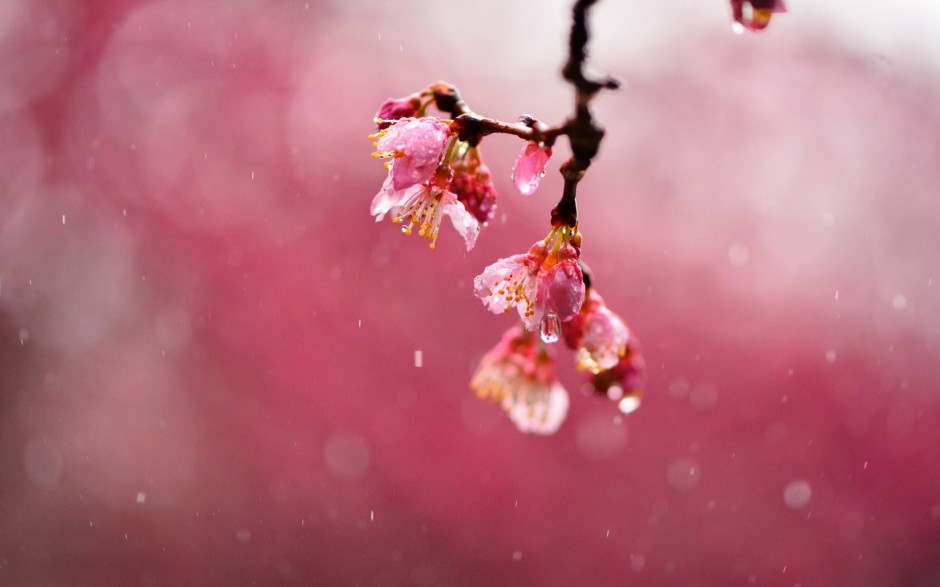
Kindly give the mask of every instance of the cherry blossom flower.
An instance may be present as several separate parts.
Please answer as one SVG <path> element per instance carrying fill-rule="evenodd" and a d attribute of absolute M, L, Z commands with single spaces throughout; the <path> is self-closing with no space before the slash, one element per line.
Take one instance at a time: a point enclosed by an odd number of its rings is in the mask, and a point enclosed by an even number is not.
<path fill-rule="evenodd" d="M 386 129 L 400 119 L 414 117 L 417 113 L 420 107 L 420 99 L 416 94 L 410 97 L 399 99 L 389 98 L 381 105 L 375 116 L 375 120 L 378 130 Z"/>
<path fill-rule="evenodd" d="M 624 413 L 630 413 L 638 408 L 642 399 L 643 389 L 646 379 L 646 363 L 640 351 L 639 344 L 635 337 L 630 337 L 623 355 L 614 367 L 592 375 L 588 381 L 588 387 L 596 393 L 604 395 L 618 404 L 618 408 Z"/>
<path fill-rule="evenodd" d="M 474 247 L 480 228 L 476 220 L 447 188 L 450 182 L 450 169 L 441 166 L 429 182 L 399 190 L 395 189 L 391 178 L 386 179 L 382 189 L 373 199 L 371 210 L 377 221 L 382 220 L 387 213 L 391 213 L 393 223 L 403 224 L 402 231 L 409 236 L 416 228 L 419 235 L 430 241 L 430 247 L 435 248 L 443 215 L 448 216 L 457 232 L 463 237 L 468 251 Z"/>
<path fill-rule="evenodd" d="M 451 128 L 448 123 L 434 118 L 405 118 L 371 136 L 376 139 L 373 157 L 384 158 L 392 158 L 389 175 L 392 187 L 396 190 L 402 190 L 429 180 L 442 160 L 448 141 L 451 137 Z"/>
<path fill-rule="evenodd" d="M 552 148 L 529 141 L 525 146 L 515 161 L 512 174 L 512 182 L 521 195 L 530 195 L 535 192 L 541 179 L 545 173 L 545 168 L 552 154 Z"/>
<path fill-rule="evenodd" d="M 499 343 L 483 357 L 470 383 L 471 389 L 481 398 L 498 402 L 519 430 L 523 432 L 548 435 L 557 431 L 566 416 L 569 405 L 569 395 L 556 378 L 554 361 L 547 348 L 538 341 L 535 335 L 516 325 L 506 332 Z"/>
<path fill-rule="evenodd" d="M 515 307 L 528 330 L 541 329 L 543 341 L 550 342 L 557 340 L 561 323 L 571 319 L 578 313 L 584 298 L 585 289 L 581 270 L 578 265 L 579 249 L 574 245 L 581 240 L 575 228 L 559 227 L 553 229 L 545 240 L 535 243 L 527 253 L 501 259 L 489 266 L 474 279 L 474 292 L 492 313 L 508 312 Z"/>
<path fill-rule="evenodd" d="M 752 31 L 760 31 L 768 26 L 773 13 L 782 13 L 787 11 L 783 0 L 731 0 L 734 22 L 734 31 L 740 33 L 746 29 Z"/>
<path fill-rule="evenodd" d="M 491 219 L 495 213 L 496 205 L 496 191 L 491 179 L 491 175 L 487 166 L 481 161 L 476 147 L 467 146 L 460 151 L 452 163 L 454 174 L 450 189 L 480 223 L 484 223 Z"/>
<path fill-rule="evenodd" d="M 578 315 L 562 325 L 567 345 L 576 351 L 575 357 L 578 369 L 596 374 L 616 366 L 625 353 L 630 336 L 629 330 L 621 318 L 607 307 L 602 298 L 594 289 L 590 289 Z"/>

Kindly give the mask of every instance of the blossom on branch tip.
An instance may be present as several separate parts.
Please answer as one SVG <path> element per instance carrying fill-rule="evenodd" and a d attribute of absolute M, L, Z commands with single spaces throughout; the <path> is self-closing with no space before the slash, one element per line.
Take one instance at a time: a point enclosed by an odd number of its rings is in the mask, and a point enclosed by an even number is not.
<path fill-rule="evenodd" d="M 562 329 L 568 346 L 575 350 L 575 357 L 578 369 L 589 371 L 594 374 L 615 367 L 626 352 L 630 334 L 626 325 L 620 317 L 608 308 L 601 297 L 594 289 L 590 289 L 578 315 L 568 322 L 564 323 Z"/>
<path fill-rule="evenodd" d="M 481 398 L 498 402 L 520 431 L 546 435 L 556 432 L 566 416 L 569 405 L 569 398 L 567 392 L 556 379 L 554 361 L 547 348 L 540 344 L 535 335 L 516 325 L 506 332 L 499 343 L 484 356 L 471 380 L 470 387 Z"/>
<path fill-rule="evenodd" d="M 527 253 L 501 259 L 489 266 L 474 279 L 474 292 L 492 313 L 501 313 L 516 308 L 527 330 L 540 330 L 544 341 L 551 342 L 557 341 L 561 324 L 571 319 L 579 312 L 584 298 L 585 290 L 582 273 L 578 263 L 580 252 L 576 245 L 580 240 L 577 230 L 564 227 L 557 227 L 552 229 L 547 238 L 534 244 Z"/>
<path fill-rule="evenodd" d="M 424 182 L 431 178 L 444 155 L 446 145 L 451 136 L 451 128 L 449 124 L 436 118 L 404 118 L 374 135 L 376 151 L 372 156 L 379 158 L 391 158 L 389 174 L 394 190 L 401 190 Z"/>
<path fill-rule="evenodd" d="M 541 179 L 545 174 L 545 168 L 552 155 L 552 148 L 540 145 L 533 141 L 528 141 L 514 163 L 512 178 L 513 186 L 523 195 L 530 195 L 535 192 Z"/>

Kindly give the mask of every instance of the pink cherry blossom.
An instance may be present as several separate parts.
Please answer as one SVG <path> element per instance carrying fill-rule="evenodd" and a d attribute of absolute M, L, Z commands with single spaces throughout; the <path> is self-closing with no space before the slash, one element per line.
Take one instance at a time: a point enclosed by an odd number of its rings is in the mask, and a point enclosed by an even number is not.
<path fill-rule="evenodd" d="M 483 357 L 470 383 L 470 388 L 481 398 L 498 402 L 519 430 L 523 432 L 547 435 L 555 433 L 565 419 L 569 405 L 568 393 L 557 380 L 553 358 L 533 334 L 516 325 L 506 332 L 499 343 Z"/>
<path fill-rule="evenodd" d="M 387 128 L 393 124 L 397 120 L 405 118 L 414 117 L 420 106 L 420 101 L 416 95 L 412 97 L 399 99 L 388 98 L 380 107 L 375 116 L 377 127 L 380 130 Z"/>
<path fill-rule="evenodd" d="M 570 347 L 576 350 L 575 358 L 579 369 L 589 371 L 595 374 L 616 366 L 626 351 L 630 335 L 628 328 L 621 318 L 607 307 L 600 295 L 590 289 L 580 311 L 576 317 L 564 325 L 564 332 L 566 341 Z"/>
<path fill-rule="evenodd" d="M 402 190 L 396 190 L 393 186 L 391 177 L 387 177 L 383 183 L 382 188 L 372 201 L 370 213 L 376 218 L 376 222 L 381 221 L 387 213 L 391 213 L 395 215 L 405 201 L 409 199 L 422 189 L 422 186 L 418 185 L 411 186 Z"/>
<path fill-rule="evenodd" d="M 424 182 L 431 178 L 442 159 L 447 141 L 450 137 L 450 125 L 436 118 L 404 118 L 373 136 L 377 139 L 375 143 L 376 151 L 372 156 L 382 158 L 391 158 L 390 176 L 394 190 L 401 190 Z"/>
<path fill-rule="evenodd" d="M 515 161 L 512 174 L 512 182 L 521 195 L 530 195 L 535 192 L 541 179 L 545 173 L 545 168 L 552 154 L 552 148 L 543 146 L 529 140 Z"/>
<path fill-rule="evenodd" d="M 474 291 L 492 313 L 503 313 L 515 307 L 528 330 L 537 330 L 545 321 L 553 328 L 557 328 L 557 324 L 571 319 L 579 312 L 585 293 L 582 271 L 578 265 L 579 251 L 569 240 L 573 235 L 569 229 L 555 228 L 546 240 L 535 243 L 526 254 L 500 259 L 486 268 L 474 281 Z M 543 339 L 550 343 L 557 339 L 557 331 L 545 333 L 543 328 Z"/>

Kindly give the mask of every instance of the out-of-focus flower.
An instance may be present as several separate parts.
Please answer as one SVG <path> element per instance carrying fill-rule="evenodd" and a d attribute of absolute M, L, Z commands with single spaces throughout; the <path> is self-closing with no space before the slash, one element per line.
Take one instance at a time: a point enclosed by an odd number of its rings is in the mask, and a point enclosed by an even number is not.
<path fill-rule="evenodd" d="M 467 209 L 480 223 L 484 223 L 491 219 L 495 213 L 496 190 L 492 182 L 489 168 L 481 161 L 477 147 L 467 146 L 458 153 L 452 164 L 454 175 L 450 188 Z"/>
<path fill-rule="evenodd" d="M 393 223 L 404 224 L 402 228 L 404 233 L 410 235 L 416 228 L 419 235 L 430 241 L 430 247 L 434 249 L 438 236 L 441 222 L 444 215 L 448 216 L 457 232 L 464 238 L 467 250 L 471 250 L 475 244 L 480 228 L 477 221 L 447 188 L 450 182 L 450 170 L 442 166 L 430 180 L 420 185 L 411 186 L 402 190 L 396 190 L 390 178 L 385 181 L 383 187 L 373 200 L 371 210 L 377 221 L 382 219 L 386 213 L 391 213 Z"/>
<path fill-rule="evenodd" d="M 621 318 L 607 307 L 602 298 L 594 289 L 590 289 L 578 315 L 571 320 L 563 324 L 563 332 L 568 346 L 575 350 L 575 357 L 578 369 L 596 374 L 616 366 L 626 351 L 630 335 L 628 328 Z"/>
<path fill-rule="evenodd" d="M 786 12 L 786 7 L 783 0 L 731 0 L 735 32 L 742 32 L 746 29 L 752 31 L 760 31 L 767 27 L 773 14 Z"/>
<path fill-rule="evenodd" d="M 614 367 L 592 375 L 588 381 L 588 386 L 596 393 L 602 394 L 618 404 L 619 409 L 624 413 L 629 413 L 637 409 L 640 404 L 646 379 L 646 365 L 640 350 L 639 344 L 636 338 L 631 336 L 628 341 L 623 355 Z"/>
<path fill-rule="evenodd" d="M 389 175 L 392 187 L 396 190 L 402 190 L 429 180 L 442 160 L 448 140 L 451 135 L 449 124 L 436 118 L 405 118 L 371 136 L 376 139 L 375 145 L 376 151 L 372 156 L 379 158 L 391 158 Z"/>
<path fill-rule="evenodd" d="M 536 190 L 540 180 L 545 175 L 545 168 L 552 154 L 552 148 L 541 145 L 529 140 L 515 161 L 512 174 L 512 182 L 521 195 L 532 195 Z"/>
<path fill-rule="evenodd" d="M 573 242 L 578 242 L 576 229 L 557 227 L 552 229 L 547 238 L 534 244 L 527 253 L 501 259 L 489 266 L 474 279 L 474 291 L 492 313 L 507 312 L 515 306 L 528 330 L 540 329 L 544 341 L 553 342 L 558 339 L 561 324 L 577 315 L 584 298 L 585 290 L 582 273 L 578 263 L 580 252 Z"/>
<path fill-rule="evenodd" d="M 389 127 L 396 121 L 400 119 L 414 117 L 418 112 L 421 106 L 419 95 L 414 95 L 407 98 L 395 99 L 397 98 L 388 98 L 380 107 L 375 116 L 375 121 L 378 131 Z"/>
<path fill-rule="evenodd" d="M 498 402 L 520 431 L 547 435 L 556 432 L 566 416 L 569 405 L 569 396 L 556 378 L 554 361 L 547 348 L 539 342 L 534 334 L 517 325 L 506 332 L 499 343 L 484 356 L 471 380 L 470 387 L 481 398 Z"/>

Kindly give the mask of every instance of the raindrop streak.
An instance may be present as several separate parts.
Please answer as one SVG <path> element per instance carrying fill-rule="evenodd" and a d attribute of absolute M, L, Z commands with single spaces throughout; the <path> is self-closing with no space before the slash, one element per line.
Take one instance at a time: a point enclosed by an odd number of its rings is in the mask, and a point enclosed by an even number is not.
<path fill-rule="evenodd" d="M 557 342 L 559 339 L 561 326 L 561 322 L 556 314 L 548 311 L 542 319 L 540 325 L 540 335 L 543 342 L 550 344 Z"/>
<path fill-rule="evenodd" d="M 414 357 L 414 364 L 416 368 L 421 368 L 423 365 L 423 354 L 421 350 L 415 350 Z"/>

